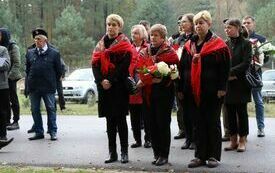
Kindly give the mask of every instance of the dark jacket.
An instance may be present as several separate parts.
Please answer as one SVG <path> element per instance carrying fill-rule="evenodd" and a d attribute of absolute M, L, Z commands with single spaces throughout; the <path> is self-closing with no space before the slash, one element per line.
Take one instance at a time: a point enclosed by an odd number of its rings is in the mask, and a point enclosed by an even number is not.
<path fill-rule="evenodd" d="M 256 39 L 261 43 L 263 43 L 267 40 L 266 39 L 265 37 L 255 33 L 255 31 L 253 32 L 249 35 L 249 38 Z"/>
<path fill-rule="evenodd" d="M 60 54 L 58 50 L 50 46 L 47 47 L 49 48 L 45 52 L 40 55 L 38 53 L 38 49 L 34 48 L 28 50 L 26 56 L 26 75 L 27 85 L 28 91 L 26 92 L 36 92 L 55 93 L 55 92 L 57 88 L 57 82 L 60 78 L 62 73 L 60 57 Z"/>
<path fill-rule="evenodd" d="M 2 38 L 0 42 L 0 45 L 6 47 L 8 50 L 10 58 L 11 64 L 11 66 L 9 70 L 9 79 L 12 80 L 17 80 L 21 78 L 22 78 L 22 76 L 20 72 L 20 67 L 21 61 L 19 48 L 16 44 L 15 42 L 10 41 L 10 32 L 5 28 L 0 28 L 0 31 L 2 35 Z"/>
<path fill-rule="evenodd" d="M 230 104 L 242 103 L 246 103 L 251 101 L 251 92 L 246 82 L 245 75 L 245 73 L 247 70 L 251 61 L 252 49 L 251 45 L 249 41 L 241 37 L 237 37 L 239 38 L 231 38 L 225 42 L 231 50 L 232 57 L 231 61 L 230 76 L 236 76 L 237 78 L 236 80 L 228 81 L 227 86 L 227 93 L 225 99 L 225 103 Z"/>
<path fill-rule="evenodd" d="M 202 68 L 201 75 L 201 97 L 205 98 L 206 99 L 212 97 L 216 97 L 217 95 L 217 91 L 220 90 L 226 90 L 226 83 L 230 66 L 230 59 L 228 54 L 221 52 L 214 52 L 207 55 L 201 59 L 201 64 Z M 182 57 L 180 61 L 180 76 L 179 91 L 185 93 L 183 94 L 188 94 L 192 93 L 191 80 L 191 73 L 192 55 L 190 55 L 186 49 L 184 49 L 182 55 Z M 214 33 L 210 32 L 209 32 L 205 38 L 205 42 L 206 42 L 212 38 L 213 34 Z M 195 35 L 190 38 L 191 42 L 197 42 L 199 36 Z"/>
<path fill-rule="evenodd" d="M 98 111 L 99 117 L 122 116 L 126 116 L 128 113 L 129 99 L 129 95 L 125 84 L 125 80 L 129 74 L 128 68 L 130 64 L 131 58 L 131 53 L 120 54 L 116 54 L 112 53 L 110 55 L 110 62 L 114 64 L 115 68 L 113 72 L 109 72 L 107 76 L 103 76 L 99 66 L 92 66 L 94 76 L 98 91 Z M 104 90 L 101 84 L 103 79 L 108 79 L 111 83 L 111 88 L 107 90 Z M 109 48 L 109 47 L 114 40 L 109 39 L 108 36 L 104 36 L 104 42 L 105 48 Z"/>

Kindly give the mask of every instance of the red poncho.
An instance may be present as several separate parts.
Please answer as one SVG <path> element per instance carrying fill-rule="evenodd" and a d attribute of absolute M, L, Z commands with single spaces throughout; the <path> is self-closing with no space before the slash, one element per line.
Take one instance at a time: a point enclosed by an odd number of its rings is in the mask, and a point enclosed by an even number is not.
<path fill-rule="evenodd" d="M 150 46 L 148 46 L 145 50 L 144 48 L 140 54 L 138 63 L 137 68 L 148 67 L 153 66 L 154 64 L 162 61 L 169 65 L 174 64 L 178 65 L 179 64 L 179 60 L 176 53 L 174 49 L 173 49 L 165 43 L 163 43 L 156 54 L 155 55 L 151 55 Z M 140 72 L 139 76 L 141 80 L 144 84 L 144 89 L 146 100 L 148 105 L 150 105 L 151 92 L 152 82 L 153 77 L 150 75 L 145 75 L 141 73 Z"/>
<path fill-rule="evenodd" d="M 200 58 L 203 58 L 210 54 L 213 54 L 217 59 L 223 53 L 222 51 L 230 52 L 227 46 L 223 40 L 219 37 L 215 35 L 203 44 L 203 46 L 199 54 L 200 56 Z M 191 68 L 191 84 L 192 90 L 196 104 L 199 105 L 200 105 L 201 85 L 201 70 L 202 68 L 201 59 L 200 60 L 199 58 L 197 62 L 192 61 Z M 196 52 L 195 42 L 191 42 L 191 40 L 190 40 L 185 44 L 185 48 L 189 54 L 193 57 Z"/>
<path fill-rule="evenodd" d="M 92 66 L 96 66 L 101 65 L 101 71 L 103 75 L 107 75 L 107 74 L 115 69 L 115 65 L 114 64 L 110 62 L 110 54 L 120 54 L 124 53 L 129 52 L 132 54 L 132 47 L 129 40 L 124 34 L 120 34 L 114 41 L 112 45 L 107 49 L 105 48 L 104 43 L 103 37 L 98 43 L 92 54 L 91 62 Z"/>

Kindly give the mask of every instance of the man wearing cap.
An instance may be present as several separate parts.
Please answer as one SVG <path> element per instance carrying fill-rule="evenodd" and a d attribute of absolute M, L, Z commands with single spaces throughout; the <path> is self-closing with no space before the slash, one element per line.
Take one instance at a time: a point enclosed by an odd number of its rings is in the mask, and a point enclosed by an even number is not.
<path fill-rule="evenodd" d="M 43 99 L 47 111 L 48 123 L 48 130 L 52 140 L 57 140 L 56 109 L 55 94 L 57 87 L 57 82 L 60 78 L 62 73 L 60 58 L 60 54 L 58 50 L 48 45 L 47 38 L 47 32 L 44 30 L 39 28 L 32 31 L 32 33 L 35 43 L 36 48 L 29 49 L 27 50 L 26 59 L 26 83 L 25 96 L 29 95 L 31 103 L 31 109 L 34 122 L 34 127 L 35 135 L 28 140 L 35 140 L 44 138 L 44 132 L 42 118 L 40 109 L 40 105 L 41 99 Z"/>

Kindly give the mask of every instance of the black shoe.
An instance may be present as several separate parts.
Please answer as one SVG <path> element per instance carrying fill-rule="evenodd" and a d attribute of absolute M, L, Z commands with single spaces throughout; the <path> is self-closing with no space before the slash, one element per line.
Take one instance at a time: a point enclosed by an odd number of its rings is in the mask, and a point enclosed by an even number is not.
<path fill-rule="evenodd" d="M 186 140 L 184 144 L 181 148 L 181 149 L 185 150 L 183 149 L 188 149 L 190 147 L 191 143 L 189 140 Z"/>
<path fill-rule="evenodd" d="M 189 147 L 190 150 L 194 150 L 196 146 L 194 142 L 191 142 L 190 146 Z"/>
<path fill-rule="evenodd" d="M 42 134 L 36 134 L 32 137 L 28 138 L 30 140 L 37 140 L 45 138 L 44 137 L 44 135 Z"/>
<path fill-rule="evenodd" d="M 174 137 L 175 140 L 185 138 L 185 134 L 183 133 L 179 133 L 175 136 Z"/>
<path fill-rule="evenodd" d="M 154 166 L 155 165 L 159 157 L 157 156 L 153 157 L 155 158 L 155 160 L 151 162 Z"/>
<path fill-rule="evenodd" d="M 168 159 L 167 158 L 159 157 L 155 164 L 156 166 L 160 166 L 164 165 L 168 163 Z"/>
<path fill-rule="evenodd" d="M 260 137 L 265 137 L 265 134 L 264 129 L 258 129 L 258 131 L 257 136 Z"/>
<path fill-rule="evenodd" d="M 150 141 L 145 141 L 144 146 L 144 148 L 151 148 L 151 146 L 152 146 Z"/>
<path fill-rule="evenodd" d="M 31 128 L 31 129 L 28 130 L 27 133 L 34 133 L 35 131 L 35 130 Z"/>
<path fill-rule="evenodd" d="M 122 153 L 121 156 L 121 163 L 124 163 L 122 164 L 127 163 L 129 162 L 128 157 L 128 153 Z"/>
<path fill-rule="evenodd" d="M 53 141 L 57 140 L 57 138 L 56 133 L 53 133 L 49 136 L 51 136 L 50 140 Z"/>
<path fill-rule="evenodd" d="M 208 159 L 207 163 L 207 167 L 212 168 L 214 168 L 218 166 L 219 165 L 219 161 L 218 161 L 214 158 L 212 157 Z"/>
<path fill-rule="evenodd" d="M 136 148 L 141 147 L 141 143 L 137 142 L 135 144 L 134 142 L 131 146 L 131 148 Z"/>
<path fill-rule="evenodd" d="M 1 149 L 6 146 L 12 142 L 14 138 L 9 139 L 9 141 L 5 136 L 4 138 L 0 138 L 0 149 Z"/>
<path fill-rule="evenodd" d="M 118 158 L 117 153 L 111 153 L 109 158 L 105 160 L 104 164 L 105 162 L 105 164 L 114 162 L 118 160 Z"/>
<path fill-rule="evenodd" d="M 200 159 L 197 158 L 192 160 L 191 161 L 188 165 L 188 168 L 194 168 L 199 167 L 207 164 L 206 163 L 206 162 Z"/>
<path fill-rule="evenodd" d="M 9 130 L 15 130 L 19 129 L 19 125 L 18 122 L 13 122 L 12 124 L 6 127 L 8 131 Z"/>

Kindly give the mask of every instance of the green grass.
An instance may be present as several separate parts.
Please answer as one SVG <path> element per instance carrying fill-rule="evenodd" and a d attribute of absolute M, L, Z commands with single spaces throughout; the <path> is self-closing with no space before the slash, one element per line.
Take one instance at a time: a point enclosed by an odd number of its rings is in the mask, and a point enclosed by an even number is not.
<path fill-rule="evenodd" d="M 98 114 L 97 109 L 97 104 L 92 105 L 84 104 L 79 104 L 71 102 L 67 102 L 69 103 L 66 103 L 66 109 L 60 112 L 59 105 L 57 105 L 57 114 L 60 115 L 96 115 Z M 31 114 L 30 107 L 30 103 L 29 98 L 25 98 L 25 96 L 21 94 L 19 94 L 20 109 L 22 115 L 29 115 Z M 268 117 L 275 117 L 275 102 L 271 102 L 267 104 L 265 104 L 265 116 Z M 250 117 L 255 117 L 255 110 L 254 103 L 252 102 L 248 104 L 248 113 Z M 46 113 L 45 110 L 44 106 L 42 104 L 42 108 L 41 108 L 44 115 Z M 174 112 L 172 115 L 176 115 Z"/>
<path fill-rule="evenodd" d="M 60 115 L 97 115 L 97 104 L 92 105 L 84 104 L 79 104 L 72 102 L 66 102 L 66 109 L 62 111 L 60 109 L 58 104 L 57 107 L 57 114 Z M 25 96 L 21 94 L 19 94 L 18 97 L 19 97 L 20 107 L 20 111 L 22 115 L 31 115 L 30 104 L 29 98 L 25 98 Z M 43 114 L 45 114 L 46 113 L 44 105 L 42 103 L 41 109 Z"/>

